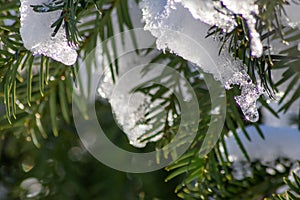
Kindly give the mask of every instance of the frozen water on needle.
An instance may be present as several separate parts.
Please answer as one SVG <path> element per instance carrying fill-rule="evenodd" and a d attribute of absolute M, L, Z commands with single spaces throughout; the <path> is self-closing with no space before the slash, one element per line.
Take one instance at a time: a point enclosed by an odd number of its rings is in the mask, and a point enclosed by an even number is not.
<path fill-rule="evenodd" d="M 49 12 L 47 13 L 42 13 L 34 12 L 31 5 L 40 5 L 44 3 L 48 3 L 48 0 L 21 0 L 20 14 L 21 16 L 21 26 L 20 31 L 21 35 L 25 48 L 31 51 L 35 54 L 41 55 L 45 55 L 66 65 L 71 65 L 75 63 L 77 59 L 77 53 L 74 48 L 69 46 L 67 41 L 65 32 L 62 26 L 54 37 L 50 36 L 53 32 L 53 28 L 50 26 L 60 17 L 60 11 Z"/>
<path fill-rule="evenodd" d="M 234 58 L 224 50 L 219 56 L 220 42 L 211 38 L 205 38 L 207 32 L 211 25 L 217 24 L 225 29 L 230 29 L 230 26 L 223 26 L 228 22 L 230 25 L 230 18 L 226 18 L 213 12 L 210 14 L 206 12 L 207 10 L 202 8 L 203 5 L 213 10 L 211 1 L 202 1 L 198 4 L 195 3 L 199 1 L 185 0 L 166 0 L 162 1 L 144 0 L 140 6 L 143 12 L 143 18 L 145 22 L 144 30 L 149 30 L 157 39 L 156 43 L 158 48 L 164 51 L 167 49 L 174 53 L 195 64 L 205 72 L 213 74 L 214 78 L 222 83 L 226 89 L 230 89 L 232 84 L 237 85 L 241 88 L 241 95 L 234 98 L 242 110 L 246 118 L 250 121 L 254 122 L 258 120 L 258 113 L 256 105 L 257 100 L 263 91 L 261 88 L 253 83 L 245 70 L 246 66 L 241 61 Z M 252 18 L 251 24 L 255 19 L 250 12 L 257 8 L 254 4 L 251 8 L 246 7 L 252 1 L 246 1 L 248 4 L 235 5 L 238 1 L 232 1 L 232 10 L 239 9 L 240 14 L 245 15 L 245 18 Z M 208 25 L 204 23 L 215 23 Z M 252 38 L 252 42 L 256 40 Z"/>
<path fill-rule="evenodd" d="M 256 103 L 259 97 L 264 93 L 264 89 L 258 85 L 258 86 L 252 83 L 252 81 L 246 72 L 240 71 L 242 72 L 235 73 L 231 79 L 225 83 L 225 89 L 231 89 L 231 85 L 237 85 L 241 86 L 241 95 L 235 97 L 236 102 L 238 103 L 243 113 L 248 121 L 254 122 L 258 121 L 259 117 L 259 113 L 258 112 Z"/>

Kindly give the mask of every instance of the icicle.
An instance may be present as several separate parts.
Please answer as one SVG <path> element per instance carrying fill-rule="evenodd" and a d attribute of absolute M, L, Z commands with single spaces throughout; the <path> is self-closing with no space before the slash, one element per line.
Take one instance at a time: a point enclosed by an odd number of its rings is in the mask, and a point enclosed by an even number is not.
<path fill-rule="evenodd" d="M 20 31 L 21 35 L 25 48 L 31 51 L 35 54 L 48 56 L 66 65 L 71 65 L 75 63 L 77 59 L 77 53 L 75 49 L 69 46 L 67 41 L 65 32 L 63 26 L 59 29 L 55 37 L 52 37 L 53 29 L 51 26 L 60 16 L 60 11 L 55 11 L 46 13 L 42 13 L 34 12 L 31 5 L 40 5 L 49 2 L 46 0 L 21 0 L 20 14 L 21 16 L 21 26 Z"/>
<path fill-rule="evenodd" d="M 241 89 L 241 95 L 235 97 L 236 102 L 238 103 L 246 119 L 252 122 L 256 122 L 259 118 L 259 114 L 257 108 L 256 102 L 260 96 L 264 93 L 264 89 L 263 88 L 252 83 L 252 81 L 248 75 L 245 71 L 241 71 L 236 73 L 235 73 L 232 78 L 225 83 L 225 89 L 231 89 L 232 84 L 233 85 L 239 85 Z"/>

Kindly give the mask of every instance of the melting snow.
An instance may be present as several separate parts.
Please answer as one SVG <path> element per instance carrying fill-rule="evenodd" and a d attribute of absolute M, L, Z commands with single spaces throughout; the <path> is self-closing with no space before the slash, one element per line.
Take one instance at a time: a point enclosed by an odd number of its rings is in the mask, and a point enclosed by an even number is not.
<path fill-rule="evenodd" d="M 242 92 L 241 96 L 235 98 L 245 115 L 246 119 L 253 122 L 257 121 L 259 117 L 256 105 L 256 101 L 263 92 L 261 88 L 253 83 L 248 75 L 245 71 L 246 67 L 240 60 L 236 60 L 224 50 L 219 57 L 220 43 L 216 40 L 209 38 L 205 38 L 207 32 L 211 25 L 208 25 L 202 22 L 218 24 L 225 29 L 230 29 L 235 25 L 233 21 L 230 25 L 231 18 L 224 18 L 222 14 L 216 14 L 217 11 L 212 12 L 210 16 L 203 8 L 207 7 L 213 10 L 212 1 L 202 1 L 199 5 L 187 0 L 167 0 L 161 1 L 145 0 L 140 4 L 143 11 L 143 18 L 146 23 L 144 29 L 150 31 L 157 39 L 156 43 L 158 48 L 164 51 L 167 49 L 174 53 L 195 64 L 205 72 L 213 74 L 215 79 L 220 81 L 224 85 L 226 89 L 231 89 L 230 84 L 235 84 L 240 86 Z M 250 12 L 257 8 L 255 5 L 247 7 L 253 1 L 246 1 L 248 4 L 244 3 L 237 7 L 238 2 L 233 1 L 230 8 L 241 14 L 254 23 L 255 19 Z M 254 29 L 250 34 L 255 35 Z M 227 21 L 230 26 L 225 27 Z M 229 0 L 224 2 L 229 4 Z M 256 41 L 253 37 L 251 41 Z"/>

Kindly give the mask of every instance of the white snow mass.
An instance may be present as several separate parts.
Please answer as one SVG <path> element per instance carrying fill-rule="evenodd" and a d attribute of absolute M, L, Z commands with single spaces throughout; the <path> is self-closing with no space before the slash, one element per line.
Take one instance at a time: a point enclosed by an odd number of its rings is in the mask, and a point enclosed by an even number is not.
<path fill-rule="evenodd" d="M 66 65 L 72 65 L 76 62 L 77 58 L 77 53 L 75 49 L 69 46 L 67 40 L 65 32 L 62 26 L 54 37 L 50 36 L 53 32 L 53 28 L 50 26 L 60 17 L 60 11 L 47 12 L 41 13 L 35 12 L 31 6 L 32 5 L 40 5 L 49 1 L 47 0 L 21 0 L 20 14 L 21 16 L 21 26 L 20 31 L 24 46 L 27 49 L 38 55 L 44 55 L 62 63 Z"/>
<path fill-rule="evenodd" d="M 203 4 L 207 7 L 213 9 L 210 1 L 204 1 L 198 5 L 195 4 L 194 1 L 166 0 L 162 1 L 144 0 L 140 6 L 142 8 L 145 25 L 144 29 L 150 31 L 152 35 L 157 38 L 156 44 L 158 49 L 165 51 L 167 49 L 174 53 L 195 64 L 205 72 L 213 74 L 214 78 L 222 83 L 226 89 L 230 89 L 231 84 L 239 85 L 241 89 L 241 96 L 235 98 L 242 110 L 247 120 L 254 122 L 259 118 L 256 105 L 256 101 L 263 92 L 261 88 L 253 83 L 248 75 L 245 71 L 246 67 L 241 61 L 234 58 L 226 51 L 221 52 L 221 55 L 219 56 L 220 43 L 215 39 L 205 37 L 210 26 L 202 22 L 202 17 L 206 16 L 203 21 L 219 24 L 223 28 L 231 29 L 231 27 L 225 27 L 226 22 L 231 22 L 229 18 L 224 19 L 224 17 L 218 15 L 215 19 L 216 11 L 212 12 L 211 16 L 202 8 Z M 243 12 L 243 8 L 247 4 L 243 4 L 242 8 L 238 7 L 232 7 L 232 9 L 239 9 L 240 13 L 250 18 L 250 13 L 251 7 Z M 233 4 L 238 4 L 234 0 Z"/>
<path fill-rule="evenodd" d="M 254 0 L 242 0 L 244 1 L 236 0 L 223 0 L 219 1 L 203 0 L 175 0 L 175 2 L 181 3 L 184 7 L 189 9 L 194 18 L 202 21 L 211 26 L 217 26 L 223 29 L 226 33 L 232 31 L 237 25 L 235 20 L 232 14 L 238 14 L 242 16 L 246 21 L 249 29 L 251 54 L 255 57 L 260 57 L 263 52 L 263 46 L 261 41 L 260 36 L 255 27 L 256 21 L 255 15 L 259 14 L 258 6 L 256 5 Z M 221 5 L 221 1 L 225 7 L 225 8 Z"/>

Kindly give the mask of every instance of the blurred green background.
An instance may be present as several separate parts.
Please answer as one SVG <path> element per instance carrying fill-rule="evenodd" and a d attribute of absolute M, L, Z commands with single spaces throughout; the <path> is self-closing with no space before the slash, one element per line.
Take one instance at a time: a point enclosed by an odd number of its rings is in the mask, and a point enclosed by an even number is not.
<path fill-rule="evenodd" d="M 116 171 L 104 165 L 91 156 L 82 145 L 74 127 L 72 124 L 65 124 L 63 129 L 57 138 L 51 135 L 51 124 L 46 131 L 50 133 L 48 139 L 38 138 L 40 144 L 40 148 L 36 147 L 30 137 L 14 133 L 2 135 L 0 147 L 1 151 L 0 200 L 23 199 L 32 199 L 83 200 L 103 200 L 141 200 L 145 199 L 158 200 L 174 200 L 179 198 L 174 194 L 174 190 L 179 181 L 177 178 L 169 182 L 164 181 L 167 175 L 166 171 L 163 169 L 154 172 L 142 174 L 133 174 Z M 143 149 L 135 149 L 129 145 L 127 138 L 121 131 L 114 121 L 111 110 L 108 103 L 100 100 L 96 105 L 99 121 L 109 138 L 117 145 L 125 149 L 137 152 L 150 151 L 155 145 L 149 145 Z M 0 112 L 5 112 L 3 108 Z M 58 121 L 63 123 L 63 119 Z"/>

